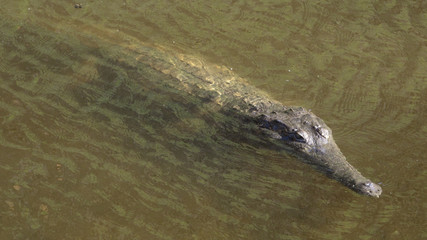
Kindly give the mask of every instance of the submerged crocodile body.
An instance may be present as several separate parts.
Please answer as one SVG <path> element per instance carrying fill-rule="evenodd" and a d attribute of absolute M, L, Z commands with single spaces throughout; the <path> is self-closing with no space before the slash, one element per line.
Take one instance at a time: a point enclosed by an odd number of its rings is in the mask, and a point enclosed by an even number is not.
<path fill-rule="evenodd" d="M 277 101 L 273 100 L 260 90 L 246 83 L 244 79 L 237 76 L 229 69 L 215 65 L 203 63 L 199 58 L 181 54 L 174 54 L 169 50 L 162 48 L 137 45 L 129 45 L 128 49 L 137 54 L 136 61 L 172 77 L 175 82 L 174 87 L 184 90 L 189 93 L 208 100 L 224 109 L 233 113 L 241 114 L 246 120 L 241 124 L 254 123 L 265 133 L 264 135 L 276 139 L 288 150 L 306 162 L 315 166 L 329 176 L 358 193 L 375 197 L 379 197 L 382 191 L 381 187 L 366 178 L 348 162 L 333 139 L 331 129 L 319 118 L 309 111 L 301 107 L 287 107 Z"/>

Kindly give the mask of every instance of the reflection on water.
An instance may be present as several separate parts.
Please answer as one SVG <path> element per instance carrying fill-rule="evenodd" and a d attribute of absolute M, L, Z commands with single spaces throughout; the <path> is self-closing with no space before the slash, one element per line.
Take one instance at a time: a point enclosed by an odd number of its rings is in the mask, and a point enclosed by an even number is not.
<path fill-rule="evenodd" d="M 425 176 L 423 165 L 427 128 L 424 120 L 427 112 L 426 31 L 427 18 L 424 3 L 336 3 L 332 1 L 317 4 L 308 2 L 256 1 L 221 3 L 150 1 L 141 2 L 125 1 L 105 6 L 104 2 L 85 3 L 78 9 L 66 2 L 46 1 L 42 3 L 7 3 L 1 8 L 0 65 L 0 183 L 1 239 L 301 239 L 419 239 L 426 236 L 422 226 L 424 222 Z M 206 58 L 211 62 L 227 66 L 280 101 L 310 107 L 331 126 L 338 143 L 352 164 L 383 185 L 384 193 L 380 199 L 370 199 L 356 194 L 252 135 L 250 129 L 206 102 L 170 86 L 168 77 L 134 61 L 133 53 L 124 47 L 130 40 L 157 44 Z"/>

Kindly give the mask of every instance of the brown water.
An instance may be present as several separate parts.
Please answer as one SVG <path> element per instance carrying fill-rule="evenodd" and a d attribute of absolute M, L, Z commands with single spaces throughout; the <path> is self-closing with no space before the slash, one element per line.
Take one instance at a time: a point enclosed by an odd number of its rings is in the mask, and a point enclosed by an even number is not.
<path fill-rule="evenodd" d="M 425 146 L 427 142 L 427 5 L 425 1 L 316 1 L 142 1 L 84 1 L 82 9 L 75 9 L 71 1 L 2 1 L 0 12 L 0 239 L 427 239 Z M 213 64 L 224 65 L 283 103 L 309 107 L 334 130 L 335 139 L 350 162 L 366 176 L 382 184 L 383 194 L 378 200 L 360 196 L 282 151 L 273 150 L 245 131 L 245 127 L 211 108 L 204 101 L 165 86 L 166 77 L 132 61 L 132 53 L 124 48 L 129 41 L 159 45 L 197 56 Z"/>

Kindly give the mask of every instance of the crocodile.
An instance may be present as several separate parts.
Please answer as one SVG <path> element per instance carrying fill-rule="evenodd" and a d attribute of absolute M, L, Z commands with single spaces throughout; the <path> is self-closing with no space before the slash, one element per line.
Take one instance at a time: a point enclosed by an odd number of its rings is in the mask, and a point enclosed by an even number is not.
<path fill-rule="evenodd" d="M 382 187 L 365 177 L 354 167 L 348 162 L 334 140 L 331 129 L 318 117 L 310 111 L 302 107 L 289 107 L 273 99 L 261 90 L 249 84 L 230 69 L 223 66 L 206 63 L 199 57 L 183 54 L 179 54 L 168 48 L 156 46 L 145 46 L 139 45 L 130 45 L 126 47 L 136 54 L 135 60 L 148 66 L 155 70 L 167 75 L 174 81 L 174 87 L 206 100 L 231 114 L 238 114 L 243 117 L 241 124 L 253 124 L 261 130 L 262 135 L 279 142 L 281 146 L 306 163 L 313 165 L 322 172 L 358 193 L 378 198 L 382 192 Z"/>
<path fill-rule="evenodd" d="M 383 189 L 377 184 L 365 177 L 354 167 L 349 163 L 333 139 L 332 130 L 317 116 L 303 107 L 286 106 L 280 102 L 272 98 L 265 92 L 248 83 L 245 79 L 235 74 L 231 68 L 207 62 L 200 56 L 182 53 L 174 45 L 170 46 L 144 43 L 138 39 L 128 35 L 117 35 L 114 31 L 100 27 L 88 25 L 77 32 L 73 32 L 81 41 L 91 45 L 98 45 L 92 39 L 103 40 L 108 46 L 108 52 L 116 58 L 116 64 L 152 70 L 166 76 L 160 85 L 188 93 L 214 105 L 212 109 L 217 109 L 242 119 L 241 124 L 252 124 L 261 131 L 260 137 L 265 137 L 279 143 L 280 147 L 295 155 L 304 162 L 312 165 L 331 178 L 336 180 L 359 194 L 366 195 L 379 198 Z"/>

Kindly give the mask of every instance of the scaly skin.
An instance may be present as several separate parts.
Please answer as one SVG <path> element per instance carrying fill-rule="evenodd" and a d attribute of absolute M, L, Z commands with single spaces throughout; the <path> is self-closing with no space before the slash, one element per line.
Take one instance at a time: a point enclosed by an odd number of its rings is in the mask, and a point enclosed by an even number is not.
<path fill-rule="evenodd" d="M 238 77 L 230 70 L 224 67 L 204 63 L 198 58 L 175 54 L 170 51 L 159 48 L 132 45 L 127 48 L 138 54 L 136 60 L 150 66 L 154 69 L 170 76 L 177 81 L 173 86 L 200 97 L 210 100 L 226 110 L 230 110 L 243 115 L 253 123 L 258 125 L 267 135 L 282 142 L 285 148 L 301 158 L 304 162 L 314 165 L 320 170 L 349 188 L 361 194 L 375 197 L 379 197 L 382 191 L 381 187 L 363 176 L 359 171 L 349 164 L 332 137 L 332 131 L 322 120 L 309 111 L 301 107 L 297 108 L 286 107 L 279 102 L 271 99 L 266 94 L 245 82 L 242 78 Z"/>

